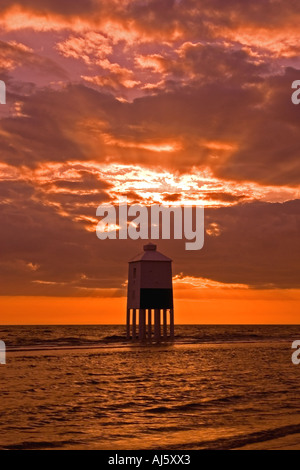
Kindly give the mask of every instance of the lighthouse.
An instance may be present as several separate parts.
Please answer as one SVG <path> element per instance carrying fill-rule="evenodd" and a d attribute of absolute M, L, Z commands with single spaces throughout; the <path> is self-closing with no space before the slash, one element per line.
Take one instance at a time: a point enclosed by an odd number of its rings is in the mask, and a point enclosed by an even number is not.
<path fill-rule="evenodd" d="M 173 299 L 172 276 L 172 260 L 158 251 L 155 244 L 150 243 L 144 246 L 143 252 L 138 255 L 129 262 L 127 304 L 127 339 L 144 341 L 146 340 L 159 342 L 162 340 L 174 340 L 174 320 Z"/>

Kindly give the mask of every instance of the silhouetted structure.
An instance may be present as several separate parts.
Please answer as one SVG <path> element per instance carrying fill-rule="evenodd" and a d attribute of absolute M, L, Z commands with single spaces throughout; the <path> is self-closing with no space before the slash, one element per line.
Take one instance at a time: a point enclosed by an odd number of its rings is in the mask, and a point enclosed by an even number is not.
<path fill-rule="evenodd" d="M 129 262 L 127 305 L 127 339 L 132 338 L 133 341 L 137 339 L 137 313 L 138 315 L 138 340 L 143 341 L 153 339 L 158 342 L 162 340 L 174 339 L 174 320 L 173 299 L 172 276 L 172 260 L 156 250 L 156 245 L 150 243 L 144 246 L 144 251 Z M 162 324 L 163 328 L 161 332 L 161 312 L 162 314 Z M 152 331 L 152 324 L 154 323 L 154 331 Z M 169 332 L 168 329 L 168 315 L 169 317 Z M 152 316 L 152 311 L 154 315 L 154 322 Z"/>

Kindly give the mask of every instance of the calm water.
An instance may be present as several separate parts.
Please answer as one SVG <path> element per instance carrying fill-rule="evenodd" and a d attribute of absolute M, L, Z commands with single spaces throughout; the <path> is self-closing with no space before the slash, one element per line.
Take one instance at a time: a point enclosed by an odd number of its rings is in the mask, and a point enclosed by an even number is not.
<path fill-rule="evenodd" d="M 234 448 L 249 444 L 300 433 L 299 367 L 291 363 L 291 342 L 300 338 L 300 327 L 291 326 L 199 326 L 176 326 L 176 344 L 156 346 L 127 346 L 123 338 L 124 326 L 0 327 L 0 338 L 8 345 L 7 364 L 0 366 L 1 381 L 0 424 L 0 449 L 76 448 L 85 449 L 185 449 Z"/>

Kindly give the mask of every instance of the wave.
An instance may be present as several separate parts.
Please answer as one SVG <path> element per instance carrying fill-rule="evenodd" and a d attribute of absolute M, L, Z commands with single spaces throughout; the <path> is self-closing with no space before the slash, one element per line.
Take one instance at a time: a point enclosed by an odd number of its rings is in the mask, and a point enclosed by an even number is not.
<path fill-rule="evenodd" d="M 156 450 L 179 450 L 177 449 L 183 450 L 187 449 L 192 450 L 229 450 L 240 449 L 248 445 L 261 443 L 293 435 L 300 434 L 300 423 L 295 425 L 284 426 L 272 429 L 264 430 L 257 432 L 224 438 L 220 438 L 215 440 L 211 440 L 203 441 L 172 445 L 168 445 L 167 447 L 160 447 Z"/>
<path fill-rule="evenodd" d="M 5 450 L 32 450 L 57 449 L 70 446 L 79 445 L 83 442 L 79 440 L 64 440 L 62 441 L 27 441 L 21 442 L 17 444 L 12 444 L 0 446 L 0 451 Z"/>
<path fill-rule="evenodd" d="M 0 328 L 0 338 L 6 342 L 7 350 L 56 349 L 71 348 L 95 348 L 117 346 L 139 345 L 140 343 L 129 343 L 126 341 L 125 326 L 118 325 L 110 326 L 106 325 L 90 326 L 51 326 L 43 327 L 39 326 L 27 327 L 20 326 Z M 273 343 L 290 342 L 295 339 L 299 339 L 299 326 L 249 326 L 219 325 L 215 326 L 211 325 L 176 325 L 175 344 L 181 345 L 182 344 L 192 345 L 219 344 L 257 343 L 268 342 Z"/>
<path fill-rule="evenodd" d="M 145 412 L 150 413 L 166 413 L 182 411 L 188 411 L 197 409 L 210 406 L 226 404 L 234 403 L 239 400 L 246 398 L 240 395 L 232 395 L 226 397 L 218 398 L 214 399 L 204 400 L 200 402 L 192 402 L 181 405 L 180 404 L 171 406 L 162 406 L 152 407 L 145 410 Z"/>
<path fill-rule="evenodd" d="M 300 424 L 296 424 L 296 425 L 284 426 L 272 429 L 264 430 L 257 432 L 212 440 L 185 443 L 181 444 L 180 443 L 163 446 L 155 446 L 155 450 L 167 451 L 178 450 L 236 450 L 240 449 L 241 450 L 245 447 L 252 444 L 257 444 L 274 440 L 294 435 L 300 434 Z M 85 444 L 85 439 L 68 439 L 70 440 L 52 441 L 26 441 L 15 444 L 1 445 L 0 450 L 28 450 L 57 449 L 74 446 L 78 449 L 82 448 Z M 152 450 L 146 447 L 146 448 L 139 450 Z"/>

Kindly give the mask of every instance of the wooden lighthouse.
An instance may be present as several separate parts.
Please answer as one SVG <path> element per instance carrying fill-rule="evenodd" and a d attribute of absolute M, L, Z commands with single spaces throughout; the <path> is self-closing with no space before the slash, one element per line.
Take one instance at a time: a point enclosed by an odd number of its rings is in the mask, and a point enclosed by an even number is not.
<path fill-rule="evenodd" d="M 172 260 L 156 250 L 156 245 L 150 243 L 144 246 L 144 251 L 129 262 L 127 305 L 127 339 L 146 341 L 146 340 L 158 342 L 162 340 L 174 340 L 174 320 L 173 299 L 172 276 Z M 137 319 L 138 321 L 138 333 L 137 330 Z"/>

